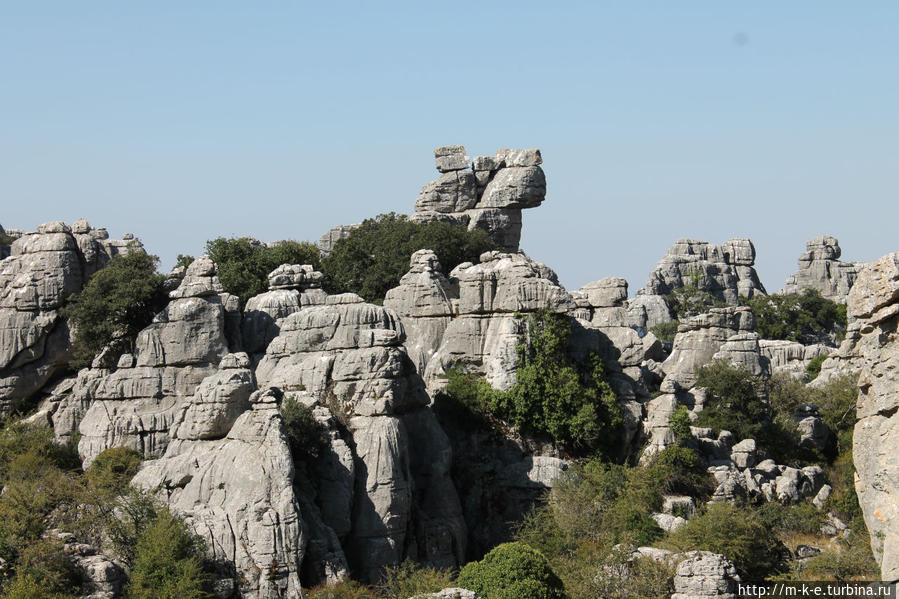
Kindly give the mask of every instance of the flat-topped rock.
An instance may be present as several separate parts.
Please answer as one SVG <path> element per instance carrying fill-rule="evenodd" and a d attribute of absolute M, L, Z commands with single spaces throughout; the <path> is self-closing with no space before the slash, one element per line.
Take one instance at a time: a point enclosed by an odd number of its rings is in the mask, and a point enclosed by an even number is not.
<path fill-rule="evenodd" d="M 798 258 L 799 270 L 789 277 L 781 293 L 797 293 L 807 289 L 816 290 L 824 297 L 844 304 L 859 272 L 864 265 L 860 263 L 844 262 L 840 261 L 841 249 L 836 238 L 827 234 L 806 242 L 806 251 Z"/>

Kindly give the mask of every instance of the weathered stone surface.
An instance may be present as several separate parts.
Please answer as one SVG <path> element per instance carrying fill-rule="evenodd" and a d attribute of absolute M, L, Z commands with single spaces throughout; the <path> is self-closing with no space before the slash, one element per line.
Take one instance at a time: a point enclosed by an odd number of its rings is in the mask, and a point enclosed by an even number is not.
<path fill-rule="evenodd" d="M 460 588 L 445 588 L 435 593 L 414 596 L 408 599 L 482 599 L 475 592 Z"/>
<path fill-rule="evenodd" d="M 476 178 L 473 172 L 453 170 L 452 172 L 446 172 L 436 180 L 427 184 L 423 187 L 415 204 L 415 212 L 455 213 L 463 212 L 472 208 L 478 203 Z"/>
<path fill-rule="evenodd" d="M 479 208 L 491 208 L 520 209 L 537 207 L 544 201 L 546 193 L 546 181 L 544 172 L 540 166 L 511 167 L 507 164 L 506 168 L 499 170 L 486 187 L 480 200 L 477 204 Z"/>
<path fill-rule="evenodd" d="M 671 599 L 701 599 L 710 598 L 737 599 L 737 588 L 740 578 L 733 563 L 720 555 L 705 551 L 693 551 L 682 554 L 684 558 L 678 565 L 674 581 L 674 592 Z"/>
<path fill-rule="evenodd" d="M 445 146 L 435 149 L 434 153 L 435 157 L 437 170 L 442 173 L 463 170 L 469 168 L 470 162 L 465 150 L 464 146 L 458 145 Z"/>
<path fill-rule="evenodd" d="M 82 543 L 64 543 L 63 552 L 72 562 L 81 574 L 82 580 L 80 591 L 80 599 L 114 599 L 121 597 L 121 593 L 127 578 L 124 569 L 107 556 L 98 552 L 96 548 L 90 545 Z"/>
<path fill-rule="evenodd" d="M 645 287 L 638 291 L 636 295 L 666 295 L 681 287 L 694 284 L 700 289 L 731 305 L 737 305 L 739 296 L 750 297 L 766 293 L 753 267 L 755 255 L 754 247 L 749 239 L 737 238 L 718 245 L 712 245 L 707 242 L 681 238 L 668 251 L 650 275 Z"/>
<path fill-rule="evenodd" d="M 798 342 L 783 340 L 768 340 L 760 339 L 758 343 L 761 356 L 768 360 L 769 367 L 772 374 L 786 374 L 796 379 L 805 380 L 807 376 L 806 369 L 810 361 L 819 355 L 826 355 L 834 350 L 822 344 L 804 345 Z"/>
<path fill-rule="evenodd" d="M 17 235 L 10 248 L 11 255 L 0 263 L 0 413 L 9 412 L 25 401 L 56 375 L 66 369 L 71 349 L 70 330 L 58 311 L 71 295 L 81 290 L 90 275 L 107 264 L 112 256 L 129 251 L 143 251 L 139 240 L 132 240 L 119 248 L 113 248 L 108 241 L 100 243 L 87 222 L 78 222 L 75 235 L 66 223 L 55 222 L 41 225 L 36 232 Z"/>
<path fill-rule="evenodd" d="M 712 357 L 712 361 L 719 360 L 725 360 L 737 366 L 745 369 L 757 377 L 767 378 L 770 374 L 770 367 L 765 357 L 761 355 L 759 336 L 754 332 L 746 332 L 730 336 Z"/>
<path fill-rule="evenodd" d="M 627 324 L 630 326 L 649 329 L 663 323 L 672 322 L 674 318 L 668 305 L 664 298 L 660 295 L 648 294 L 643 294 L 630 299 L 626 304 L 627 312 Z"/>
<path fill-rule="evenodd" d="M 546 191 L 545 174 L 539 165 L 542 161 L 539 150 L 502 150 L 494 157 L 476 157 L 469 171 L 470 164 L 462 146 L 446 146 L 435 151 L 438 169 L 443 175 L 423 187 L 416 202 L 412 220 L 419 222 L 443 221 L 466 225 L 471 230 L 482 229 L 500 246 L 510 251 L 518 251 L 522 222 L 521 210 L 538 206 L 545 200 Z M 319 242 L 323 249 L 328 243 Z"/>
<path fill-rule="evenodd" d="M 542 165 L 542 158 L 541 151 L 535 147 L 531 149 L 500 149 L 496 154 L 494 160 L 498 163 L 502 164 L 507 167 L 528 167 Z"/>
<path fill-rule="evenodd" d="M 697 367 L 709 363 L 730 338 L 738 334 L 751 332 L 755 326 L 754 316 L 748 307 L 728 307 L 726 308 L 713 308 L 707 313 L 688 319 L 679 326 L 673 345 L 672 352 L 661 366 L 667 377 L 676 381 L 683 387 L 690 387 L 695 381 L 695 371 Z"/>
<path fill-rule="evenodd" d="M 806 242 L 806 251 L 798 258 L 799 270 L 789 277 L 781 293 L 797 293 L 807 289 L 816 290 L 824 297 L 844 304 L 857 276 L 864 264 L 839 261 L 841 250 L 837 239 L 831 236 L 824 235 Z"/>
<path fill-rule="evenodd" d="M 338 241 L 347 237 L 353 229 L 358 228 L 361 224 L 353 224 L 349 225 L 339 225 L 332 228 L 321 236 L 316 245 L 323 256 L 329 255 Z"/>
<path fill-rule="evenodd" d="M 899 580 L 899 475 L 899 464 L 895 449 L 899 443 L 899 391 L 899 334 L 897 328 L 899 316 L 890 309 L 899 303 L 899 253 L 893 253 L 879 259 L 861 271 L 849 294 L 848 305 L 849 314 L 859 319 L 858 336 L 852 347 L 856 364 L 861 367 L 858 384 L 860 390 L 853 444 L 853 457 L 857 472 L 856 487 L 866 524 L 871 534 L 872 548 L 881 568 L 881 579 L 891 581 Z"/>
<path fill-rule="evenodd" d="M 176 441 L 161 458 L 144 463 L 133 484 L 148 489 L 159 489 L 171 509 L 185 516 L 187 523 L 207 541 L 212 558 L 233 563 L 242 582 L 241 589 L 244 596 L 253 598 L 302 597 L 298 574 L 303 556 L 304 544 L 299 506 L 293 489 L 294 469 L 283 424 L 278 409 L 278 393 L 260 390 L 251 399 L 252 408 L 239 416 L 225 438 L 211 441 Z"/>
<path fill-rule="evenodd" d="M 400 281 L 399 286 L 387 292 L 384 302 L 384 306 L 393 310 L 399 315 L 406 333 L 405 347 L 418 372 L 423 373 L 431 357 L 439 348 L 445 331 L 455 312 L 454 303 L 458 303 L 458 289 L 442 273 L 436 254 L 430 250 L 421 250 L 414 253 L 411 259 L 410 270 Z"/>
<path fill-rule="evenodd" d="M 277 267 L 275 270 L 268 274 L 268 282 L 270 290 L 283 289 L 299 289 L 319 287 L 323 278 L 322 273 L 317 271 L 310 265 L 284 264 Z"/>

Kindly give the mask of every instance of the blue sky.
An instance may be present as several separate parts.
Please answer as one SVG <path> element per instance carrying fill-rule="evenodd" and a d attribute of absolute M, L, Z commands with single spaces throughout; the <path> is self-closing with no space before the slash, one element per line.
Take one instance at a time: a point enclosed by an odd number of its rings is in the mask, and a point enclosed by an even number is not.
<path fill-rule="evenodd" d="M 313 240 L 330 227 L 390 211 L 411 212 L 419 188 L 434 177 L 433 147 L 464 143 L 470 155 L 489 154 L 502 147 L 542 147 L 549 191 L 544 206 L 525 212 L 522 248 L 554 268 L 569 289 L 609 275 L 626 276 L 634 293 L 674 239 L 688 237 L 720 242 L 739 235 L 753 238 L 758 254 L 756 267 L 770 292 L 781 287 L 808 239 L 827 232 L 840 238 L 844 259 L 870 261 L 897 248 L 899 173 L 899 2 L 574 2 L 330 3 L 272 2 L 0 2 L 0 225 L 31 230 L 42 221 L 84 218 L 116 235 L 134 231 L 168 268 L 178 253 L 199 254 L 206 239 L 222 235 Z"/>

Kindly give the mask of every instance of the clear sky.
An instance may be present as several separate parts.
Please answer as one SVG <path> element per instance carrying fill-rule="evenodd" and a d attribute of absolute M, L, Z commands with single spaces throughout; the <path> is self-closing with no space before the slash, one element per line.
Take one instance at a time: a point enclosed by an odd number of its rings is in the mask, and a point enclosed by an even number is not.
<path fill-rule="evenodd" d="M 781 287 L 808 239 L 826 233 L 840 238 L 844 259 L 869 261 L 899 248 L 899 5 L 896 1 L 686 2 L 226 2 L 0 2 L 0 225 L 28 230 L 45 221 L 84 218 L 114 235 L 133 231 L 169 268 L 178 253 L 200 254 L 205 240 L 220 236 L 313 240 L 330 227 L 390 211 L 411 213 L 419 188 L 434 177 L 433 148 L 463 143 L 472 157 L 506 147 L 541 147 L 549 186 L 545 205 L 524 213 L 523 249 L 553 267 L 569 289 L 609 275 L 626 276 L 634 293 L 673 241 L 683 236 L 718 242 L 737 236 L 751 237 L 757 247 L 757 269 L 770 292 Z"/>

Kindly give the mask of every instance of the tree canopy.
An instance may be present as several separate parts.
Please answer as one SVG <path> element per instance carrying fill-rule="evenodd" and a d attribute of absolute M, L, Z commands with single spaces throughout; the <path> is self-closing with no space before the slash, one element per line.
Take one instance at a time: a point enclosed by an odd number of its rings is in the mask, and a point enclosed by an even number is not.
<path fill-rule="evenodd" d="M 481 253 L 498 248 L 484 231 L 478 230 L 469 231 L 465 226 L 444 222 L 433 221 L 424 223 L 412 221 L 405 215 L 390 213 L 365 220 L 360 226 L 352 230 L 346 238 L 337 241 L 332 251 L 322 262 L 327 291 L 336 293 L 345 292 L 356 293 L 368 301 L 380 303 L 388 290 L 396 286 L 401 278 L 409 269 L 410 257 L 416 250 L 429 249 L 435 252 L 446 273 L 465 261 L 477 262 Z"/>

